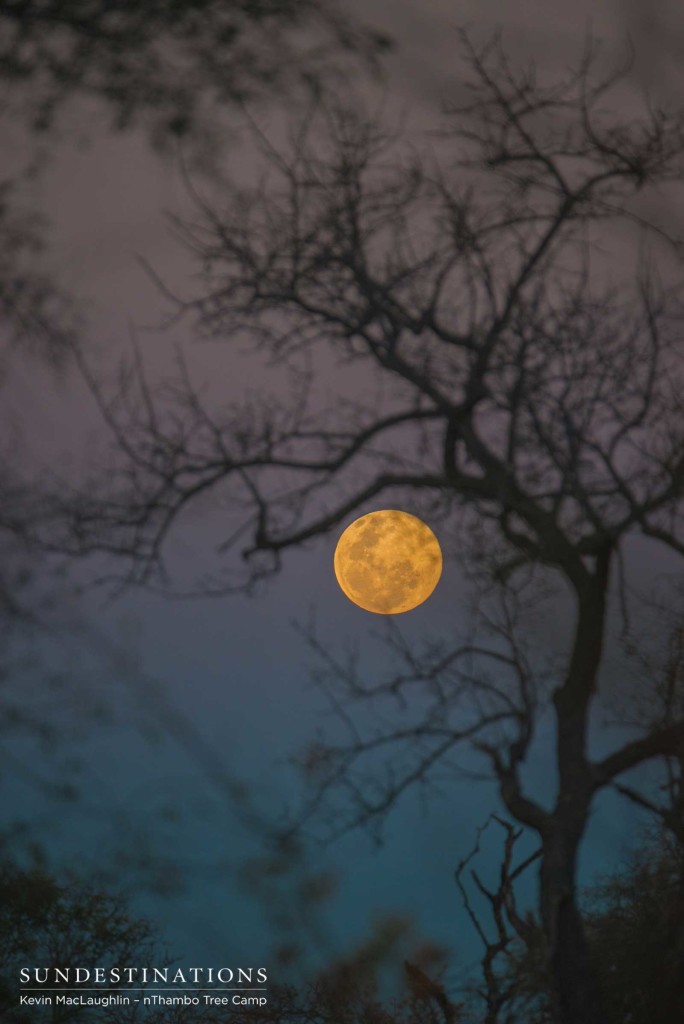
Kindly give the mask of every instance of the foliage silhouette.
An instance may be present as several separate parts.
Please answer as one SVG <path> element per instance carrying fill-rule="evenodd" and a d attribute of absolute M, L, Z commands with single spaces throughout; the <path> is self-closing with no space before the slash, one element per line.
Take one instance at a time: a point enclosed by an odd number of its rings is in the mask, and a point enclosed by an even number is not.
<path fill-rule="evenodd" d="M 682 908 L 684 879 L 681 848 L 670 837 L 660 834 L 633 851 L 627 864 L 583 892 L 582 901 L 586 930 L 603 1002 L 606 1024 L 646 1024 L 655 1020 L 673 1022 L 680 1019 L 684 1005 L 682 977 L 684 930 Z M 543 958 L 543 934 L 538 927 L 537 942 L 519 943 L 513 948 L 504 985 L 513 1013 L 511 1020 L 524 1020 L 534 1024 L 544 1024 L 553 1019 L 552 984 Z"/>
<path fill-rule="evenodd" d="M 140 120 L 147 123 L 158 143 L 194 132 L 208 112 L 274 93 L 329 73 L 335 61 L 345 54 L 372 63 L 388 46 L 387 38 L 357 24 L 330 5 L 312 0 L 199 0 L 155 0 L 142 6 L 132 0 L 98 0 L 95 4 L 76 0 L 8 0 L 0 11 L 0 78 L 13 87 L 36 129 L 49 128 L 64 101 L 78 95 L 95 97 L 108 107 L 118 129 Z"/>
<path fill-rule="evenodd" d="M 20 1006 L 20 969 L 29 966 L 48 967 L 79 966 L 87 968 L 128 965 L 138 962 L 152 963 L 163 958 L 151 927 L 147 922 L 131 916 L 122 900 L 83 886 L 58 884 L 53 877 L 37 869 L 22 869 L 4 860 L 0 875 L 0 949 L 2 953 L 3 977 L 0 992 L 0 1015 L 5 1019 L 19 1023 L 45 1019 L 54 1021 L 69 1020 L 77 1016 L 86 1019 L 111 1019 L 111 1011 L 103 1010 L 83 1013 L 68 1007 Z"/>

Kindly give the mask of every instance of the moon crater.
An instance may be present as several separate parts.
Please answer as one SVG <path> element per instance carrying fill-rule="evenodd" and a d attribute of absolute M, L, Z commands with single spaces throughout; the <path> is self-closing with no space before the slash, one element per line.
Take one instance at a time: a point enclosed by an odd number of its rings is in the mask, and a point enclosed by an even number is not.
<path fill-rule="evenodd" d="M 344 531 L 337 544 L 334 559 L 335 574 L 341 589 L 350 600 L 365 610 L 379 614 L 398 614 L 411 610 L 424 602 L 432 593 L 440 578 L 442 569 L 442 555 L 439 543 L 431 529 L 417 517 L 398 510 L 380 510 L 360 517 Z"/>

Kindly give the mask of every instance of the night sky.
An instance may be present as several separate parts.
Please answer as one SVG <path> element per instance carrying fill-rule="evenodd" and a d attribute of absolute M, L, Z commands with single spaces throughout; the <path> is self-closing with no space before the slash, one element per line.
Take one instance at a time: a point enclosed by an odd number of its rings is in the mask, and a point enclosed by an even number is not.
<path fill-rule="evenodd" d="M 84 871 L 106 866 L 113 851 L 125 848 L 127 837 L 182 885 L 181 892 L 151 893 L 130 866 L 117 869 L 123 888 L 134 882 L 134 904 L 157 922 L 173 952 L 184 962 L 256 961 L 267 957 L 274 935 L 255 901 L 246 894 L 237 870 L 260 846 L 207 772 L 195 749 L 195 738 L 247 786 L 259 810 L 275 821 L 295 809 L 302 793 L 290 760 L 327 724 L 325 701 L 311 682 L 311 656 L 295 626 L 314 614 L 321 637 L 336 650 L 352 639 L 368 647 L 369 671 L 379 668 L 380 649 L 368 634 L 379 622 L 350 604 L 339 591 L 331 568 L 338 530 L 302 551 L 286 553 L 282 573 L 254 597 L 174 599 L 130 589 L 111 601 L 100 588 L 81 601 L 75 596 L 50 613 L 60 623 L 56 634 L 33 641 L 40 660 L 67 665 L 76 680 L 116 708 L 114 723 L 77 722 L 69 749 L 80 762 L 83 798 L 59 807 L 27 781 L 15 778 L 3 811 L 8 821 L 17 815 L 35 827 L 47 851 L 59 863 L 82 857 Z M 97 104 L 73 104 L 44 171 L 27 186 L 26 197 L 49 218 L 49 265 L 82 307 L 93 366 L 106 378 L 135 333 L 152 374 L 168 374 L 176 345 L 186 354 L 194 378 L 228 403 L 261 374 L 253 359 L 229 357 L 227 348 L 194 340 L 190 323 L 159 329 L 168 307 L 141 265 L 141 258 L 181 293 L 192 270 L 188 256 L 170 234 L 166 213 L 188 210 L 188 199 L 176 156 L 154 153 L 142 133 L 112 134 Z M 636 54 L 633 74 L 655 91 L 680 88 L 674 53 L 684 31 L 684 18 L 675 2 L 523 0 L 457 3 L 438 0 L 346 4 L 397 39 L 384 86 L 366 86 L 370 103 L 381 97 L 417 131 L 433 124 L 459 70 L 454 26 L 467 25 L 479 38 L 500 27 L 511 53 L 552 70 L 578 54 L 588 30 L 604 41 L 608 52 L 631 34 Z M 408 796 L 389 820 L 380 848 L 358 833 L 309 852 L 314 864 L 339 870 L 339 889 L 324 917 L 331 950 L 348 947 L 381 914 L 413 916 L 417 933 L 460 952 L 459 967 L 477 959 L 477 946 L 459 903 L 452 872 L 496 801 L 492 785 L 465 776 L 436 793 Z M 106 440 L 92 399 L 73 372 L 56 376 L 30 359 L 16 358 L 2 394 L 6 427 L 23 436 L 23 464 L 77 479 L 90 458 L 106 458 Z M 636 813 L 621 801 L 600 799 L 583 850 L 583 876 L 587 880 L 613 864 L 635 835 Z M 459 562 L 447 561 L 441 582 L 431 600 L 399 623 L 409 638 L 464 622 L 468 594 Z M 221 537 L 220 515 L 198 507 L 172 539 L 173 558 L 181 573 L 212 555 Z M 30 159 L 36 142 L 6 118 L 0 163 L 11 173 Z M 544 786 L 544 730 L 534 762 L 535 785 Z M 192 739 L 170 735 L 169 719 L 191 723 Z M 51 755 L 26 748 L 37 772 L 49 769 Z M 229 140 L 223 159 L 244 169 L 244 157 Z M 266 118 L 276 135 L 287 113 L 280 108 Z M 645 577 L 653 567 L 636 548 L 633 559 Z M 346 386 L 363 395 L 364 381 L 349 380 Z M 465 752 L 460 763 L 465 774 L 474 765 Z M 486 849 L 483 860 L 493 866 L 496 851 Z"/>

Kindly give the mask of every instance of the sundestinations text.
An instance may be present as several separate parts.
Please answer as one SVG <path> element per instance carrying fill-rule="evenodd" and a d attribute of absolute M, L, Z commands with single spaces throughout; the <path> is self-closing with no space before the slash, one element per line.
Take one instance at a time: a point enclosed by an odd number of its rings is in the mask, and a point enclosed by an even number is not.
<path fill-rule="evenodd" d="M 54 967 L 22 967 L 20 971 L 21 984 L 84 984 L 89 983 L 106 985 L 123 983 L 134 984 L 198 984 L 202 982 L 208 984 L 251 984 L 255 982 L 264 985 L 267 981 L 267 968 L 232 968 L 194 967 L 190 968 L 120 967 L 66 967 L 62 968 Z"/>

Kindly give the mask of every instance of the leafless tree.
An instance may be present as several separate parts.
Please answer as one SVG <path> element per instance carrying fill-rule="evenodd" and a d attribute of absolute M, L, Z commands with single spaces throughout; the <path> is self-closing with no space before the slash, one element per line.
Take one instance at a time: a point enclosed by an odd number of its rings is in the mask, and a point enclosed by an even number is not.
<path fill-rule="evenodd" d="M 484 1007 L 483 1024 L 513 1024 L 520 1019 L 521 1003 L 523 1012 L 528 1009 L 524 1004 L 525 991 L 520 983 L 521 972 L 515 961 L 522 947 L 531 960 L 535 954 L 540 960 L 540 930 L 535 917 L 519 909 L 515 884 L 539 858 L 542 849 L 537 848 L 530 854 L 518 858 L 517 848 L 523 832 L 495 814 L 479 830 L 475 845 L 456 867 L 455 878 L 468 916 L 482 944 L 482 983 L 477 992 Z M 490 885 L 483 880 L 475 864 L 483 834 L 492 823 L 503 830 L 504 837 L 500 868 L 495 885 Z M 484 901 L 491 920 L 486 922 L 476 909 L 470 891 L 471 885 Z M 532 992 L 532 999 L 539 1001 L 539 990 Z"/>
<path fill-rule="evenodd" d="M 657 195 L 677 188 L 684 161 L 684 120 L 679 113 L 651 108 L 631 92 L 624 68 L 602 75 L 591 52 L 575 71 L 547 84 L 532 69 L 514 70 L 497 43 L 479 50 L 464 39 L 470 74 L 440 133 L 411 147 L 362 116 L 329 105 L 310 118 L 284 153 L 260 137 L 267 170 L 252 189 L 236 186 L 224 207 L 199 199 L 196 222 L 177 226 L 202 266 L 201 294 L 176 300 L 179 315 L 194 316 L 203 332 L 233 347 L 243 341 L 293 379 L 290 403 L 266 394 L 222 411 L 212 411 L 184 367 L 175 386 L 156 393 L 137 366 L 112 398 L 92 383 L 123 457 L 70 511 L 68 501 L 54 510 L 49 534 L 56 546 L 125 560 L 127 582 L 163 582 L 170 533 L 190 507 L 211 495 L 235 513 L 234 531 L 221 548 L 227 570 L 199 582 L 205 592 L 249 585 L 278 570 L 285 551 L 312 542 L 380 501 L 402 502 L 438 523 L 447 549 L 466 549 L 488 587 L 489 601 L 467 635 L 421 651 L 392 640 L 400 663 L 393 677 L 369 685 L 352 664 L 332 665 L 347 699 L 370 698 L 405 715 L 387 732 L 362 735 L 338 694 L 353 739 L 314 756 L 324 794 L 339 780 L 356 800 L 356 820 L 373 820 L 387 811 L 404 791 L 445 767 L 462 744 L 473 744 L 495 776 L 506 813 L 539 836 L 540 909 L 561 1024 L 598 1024 L 604 1019 L 576 893 L 577 855 L 596 795 L 648 761 L 668 764 L 679 784 L 684 733 L 681 703 L 654 700 L 611 751 L 590 747 L 590 732 L 606 682 L 606 631 L 630 602 L 626 548 L 633 535 L 677 558 L 683 554 L 684 424 L 682 405 L 680 244 L 658 220 Z M 563 593 L 573 608 L 554 625 L 566 634 L 556 656 L 547 659 L 525 620 L 528 591 L 539 596 L 541 587 Z M 557 792 L 550 807 L 520 780 L 544 714 L 555 719 Z M 353 775 L 360 757 L 372 757 L 372 779 Z M 355 374 L 355 394 L 343 391 L 346 371 Z M 648 676 L 643 685 L 662 693 L 662 679 Z M 380 759 L 400 750 L 401 763 Z M 229 558 L 242 548 L 242 568 Z"/>

